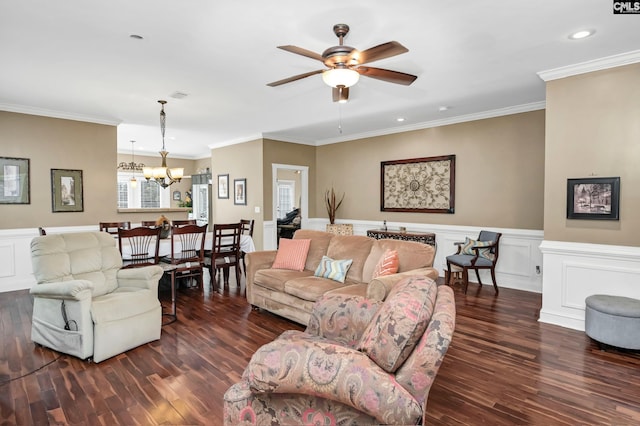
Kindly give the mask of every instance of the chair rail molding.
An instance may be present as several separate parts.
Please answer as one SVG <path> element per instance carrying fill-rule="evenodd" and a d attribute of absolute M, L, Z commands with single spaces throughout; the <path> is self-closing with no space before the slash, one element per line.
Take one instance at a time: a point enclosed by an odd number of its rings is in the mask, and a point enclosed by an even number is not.
<path fill-rule="evenodd" d="M 542 286 L 543 297 L 539 321 L 584 331 L 585 305 L 585 298 L 594 294 L 606 294 L 640 299 L 640 247 L 607 245 L 544 240 L 540 247 L 545 267 Z"/>

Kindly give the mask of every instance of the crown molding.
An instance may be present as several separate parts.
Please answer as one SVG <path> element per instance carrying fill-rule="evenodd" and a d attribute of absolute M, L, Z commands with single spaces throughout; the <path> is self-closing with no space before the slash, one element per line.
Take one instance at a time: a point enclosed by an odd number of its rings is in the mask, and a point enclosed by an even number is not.
<path fill-rule="evenodd" d="M 531 103 L 491 110 L 482 112 L 441 119 L 404 126 L 391 128 L 351 135 L 344 137 L 319 140 L 316 144 L 317 146 L 368 138 L 425 129 L 460 123 L 493 118 L 544 109 L 546 105 L 545 101 Z"/>
<path fill-rule="evenodd" d="M 3 111 L 19 113 L 31 115 L 43 116 L 53 118 L 63 119 L 77 121 L 116 126 L 122 123 L 120 121 L 109 119 L 101 118 L 59 111 L 21 105 L 7 104 L 0 103 L 0 110 Z"/>
<path fill-rule="evenodd" d="M 537 75 L 545 82 L 558 79 L 617 67 L 636 63 L 640 62 L 640 50 L 633 51 L 584 62 L 567 66 L 538 72 Z"/>

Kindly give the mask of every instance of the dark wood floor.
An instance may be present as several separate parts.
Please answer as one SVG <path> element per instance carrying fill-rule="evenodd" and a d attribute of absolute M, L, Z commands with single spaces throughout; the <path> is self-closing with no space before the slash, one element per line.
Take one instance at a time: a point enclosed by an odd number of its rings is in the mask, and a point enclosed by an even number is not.
<path fill-rule="evenodd" d="M 27 291 L 0 293 L 0 420 L 2 424 L 144 425 L 153 424 L 180 424 L 216 425 L 221 423 L 223 392 L 238 380 L 252 353 L 286 329 L 303 329 L 298 325 L 268 313 L 251 310 L 238 287 L 233 284 L 228 289 L 212 291 L 184 290 L 179 293 L 178 321 L 163 327 L 162 339 L 97 364 L 90 363 L 35 346 L 29 341 L 32 303 Z M 457 324 L 453 341 L 429 396 L 427 421 L 431 425 L 571 425 L 582 424 L 625 425 L 640 424 L 640 355 L 634 352 L 602 351 L 583 333 L 537 322 L 541 295 L 505 289 L 496 297 L 491 286 L 478 291 L 472 283 L 466 296 L 456 287 Z"/>

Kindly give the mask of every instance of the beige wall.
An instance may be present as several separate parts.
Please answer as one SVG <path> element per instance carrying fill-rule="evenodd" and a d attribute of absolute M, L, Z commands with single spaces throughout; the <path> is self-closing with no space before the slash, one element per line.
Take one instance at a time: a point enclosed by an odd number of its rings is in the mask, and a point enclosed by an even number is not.
<path fill-rule="evenodd" d="M 544 228 L 545 240 L 549 240 L 637 246 L 640 233 L 640 170 L 638 166 L 640 159 L 640 64 L 636 64 L 552 81 L 547 83 L 546 155 Z M 620 216 L 620 221 L 574 220 L 566 219 L 566 187 L 568 178 L 593 177 L 621 177 Z"/>
<path fill-rule="evenodd" d="M 392 221 L 530 229 L 543 229 L 544 161 L 544 137 L 545 119 L 544 110 L 500 117 L 322 146 L 317 148 L 317 166 L 316 181 L 318 189 L 315 193 L 316 211 L 310 217 L 328 217 L 323 200 L 324 192 L 333 186 L 338 194 L 347 194 L 337 214 L 337 219 L 346 218 L 364 220 Z M 455 214 L 397 213 L 380 211 L 380 162 L 385 161 L 456 154 Z"/>
<path fill-rule="evenodd" d="M 272 199 L 272 164 L 282 164 L 309 167 L 309 210 L 308 217 L 315 217 L 316 203 L 314 195 L 316 192 L 316 147 L 311 146 L 278 141 L 264 139 L 264 146 L 263 176 L 264 184 L 264 216 L 265 220 L 273 220 L 272 213 L 273 206 Z"/>
<path fill-rule="evenodd" d="M 214 223 L 226 223 L 237 222 L 241 219 L 255 219 L 253 240 L 259 250 L 263 244 L 263 237 L 262 233 L 263 225 L 263 180 L 262 155 L 263 143 L 261 139 L 240 144 L 213 149 L 211 153 L 211 163 L 213 182 L 213 210 L 212 219 Z M 234 205 L 234 198 L 233 189 L 234 179 L 246 178 L 246 195 L 247 205 Z M 217 174 L 229 174 L 229 199 L 217 199 Z M 260 213 L 255 213 L 255 207 L 260 207 Z"/>
<path fill-rule="evenodd" d="M 97 224 L 100 218 L 116 217 L 116 205 L 117 201 L 115 188 L 117 155 L 116 150 L 116 126 L 111 126 L 0 111 L 0 156 L 30 158 L 30 171 L 31 203 L 26 205 L 0 205 L 1 229 L 30 228 L 41 226 L 64 226 Z M 64 169 L 83 170 L 83 182 L 84 212 L 52 213 L 51 190 L 51 169 Z"/>

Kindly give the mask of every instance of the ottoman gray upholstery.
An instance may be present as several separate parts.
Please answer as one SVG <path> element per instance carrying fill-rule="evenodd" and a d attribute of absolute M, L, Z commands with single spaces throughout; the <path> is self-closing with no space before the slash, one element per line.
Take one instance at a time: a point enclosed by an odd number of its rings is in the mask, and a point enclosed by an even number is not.
<path fill-rule="evenodd" d="M 585 331 L 588 336 L 601 343 L 625 349 L 640 349 L 640 300 L 626 297 L 607 295 L 592 295 L 586 298 L 585 323 Z"/>

